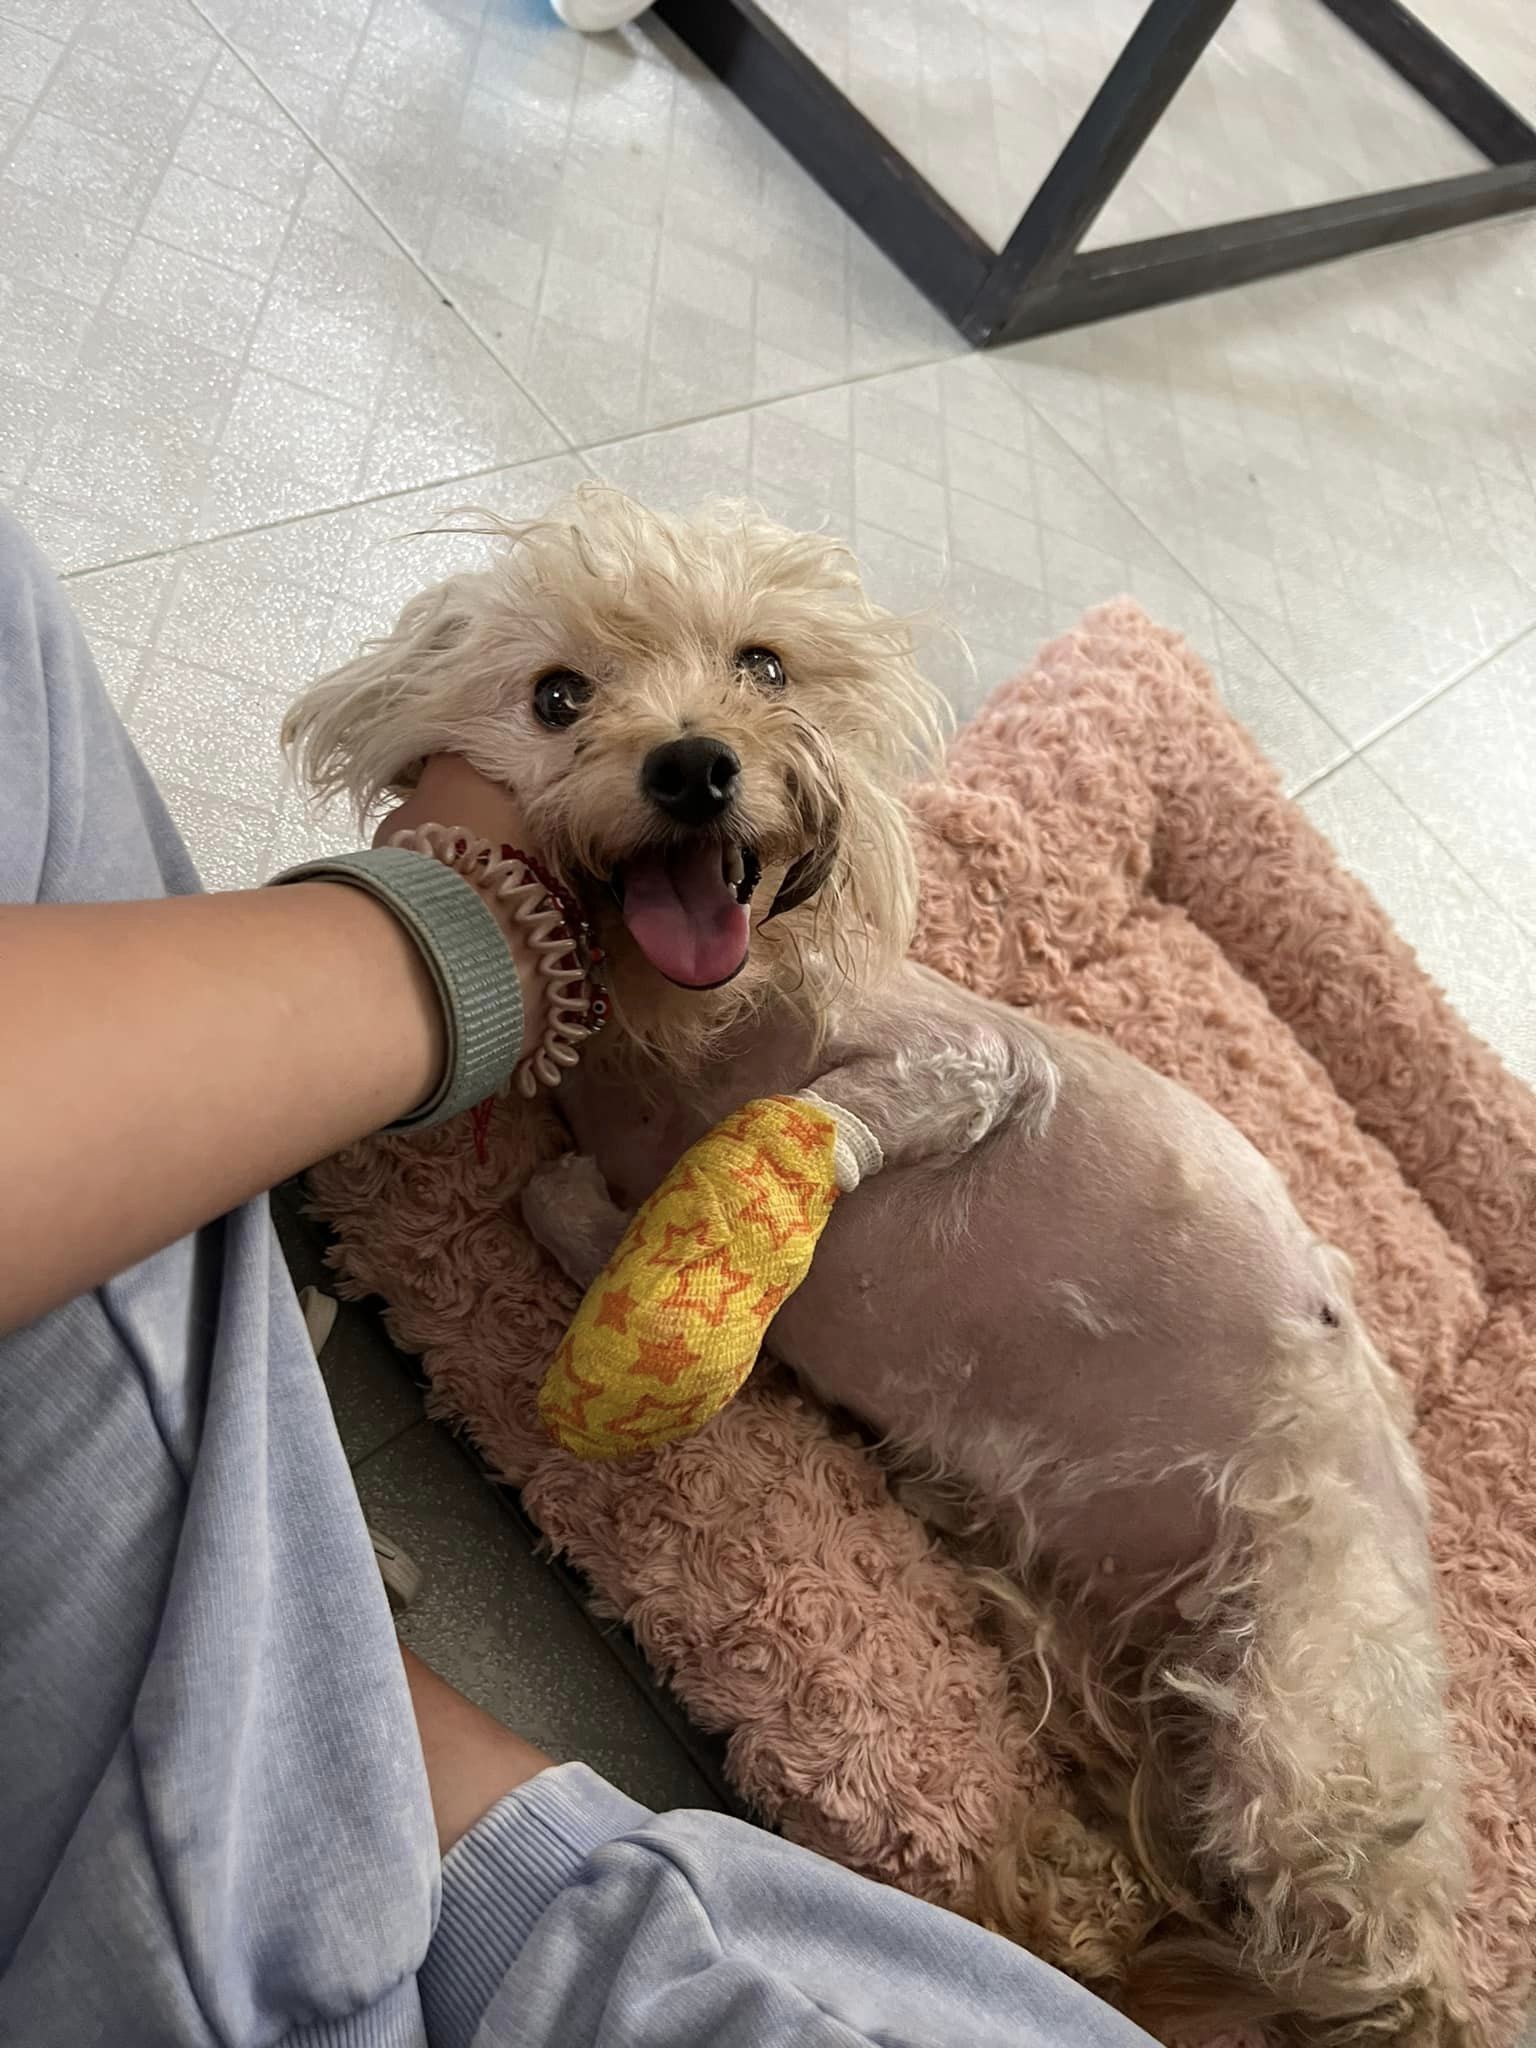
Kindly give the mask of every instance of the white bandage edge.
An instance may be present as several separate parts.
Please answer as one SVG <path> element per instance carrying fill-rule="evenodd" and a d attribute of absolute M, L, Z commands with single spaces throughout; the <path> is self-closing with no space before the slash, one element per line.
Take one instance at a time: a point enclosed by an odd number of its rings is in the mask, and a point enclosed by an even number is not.
<path fill-rule="evenodd" d="M 834 1173 L 840 1193 L 848 1194 L 857 1188 L 862 1179 L 878 1173 L 884 1165 L 883 1150 L 871 1129 L 856 1113 L 807 1089 L 798 1091 L 798 1098 L 819 1109 L 831 1117 L 836 1125 L 834 1156 Z"/>

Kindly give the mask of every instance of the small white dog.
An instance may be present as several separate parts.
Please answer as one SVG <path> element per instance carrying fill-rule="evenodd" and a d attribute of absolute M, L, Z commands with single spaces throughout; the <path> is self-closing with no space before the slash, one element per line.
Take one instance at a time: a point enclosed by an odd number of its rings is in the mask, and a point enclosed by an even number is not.
<path fill-rule="evenodd" d="M 582 1158 L 542 1174 L 524 1198 L 529 1225 L 582 1284 L 604 1263 L 632 1209 L 694 1140 L 749 1098 L 808 1087 L 861 1116 L 884 1147 L 885 1171 L 836 1208 L 807 1281 L 772 1324 L 771 1349 L 929 1481 L 924 1504 L 984 1564 L 1053 1704 L 1049 1727 L 1083 1764 L 1080 1814 L 1025 1814 L 980 1906 L 990 1919 L 1149 2021 L 1271 2017 L 1315 2042 L 1448 2040 L 1463 2028 L 1451 1934 L 1462 1871 L 1420 1479 L 1407 1441 L 1403 1398 L 1357 1320 L 1342 1257 L 1312 1240 L 1271 1167 L 1220 1115 L 1103 1042 L 1045 1026 L 908 964 L 916 878 L 901 790 L 939 726 L 904 624 L 867 600 L 846 550 L 733 508 L 677 523 L 592 487 L 540 522 L 488 528 L 504 542 L 493 566 L 451 578 L 410 603 L 391 634 L 301 698 L 284 733 L 318 790 L 347 790 L 362 811 L 409 786 L 424 756 L 451 749 L 519 793 L 530 836 L 600 927 L 618 1027 L 593 1044 L 556 1097 Z"/>

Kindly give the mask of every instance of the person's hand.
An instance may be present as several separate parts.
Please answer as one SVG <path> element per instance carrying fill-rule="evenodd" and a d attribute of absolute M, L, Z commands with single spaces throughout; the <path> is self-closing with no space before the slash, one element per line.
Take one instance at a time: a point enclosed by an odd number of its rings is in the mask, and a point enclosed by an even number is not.
<path fill-rule="evenodd" d="M 386 844 L 397 831 L 433 823 L 462 828 L 474 837 L 488 840 L 494 845 L 524 845 L 522 812 L 514 793 L 484 776 L 460 756 L 439 753 L 426 760 L 416 787 L 403 804 L 382 820 L 372 839 L 375 846 Z"/>
<path fill-rule="evenodd" d="M 489 844 L 493 863 L 504 848 L 515 848 L 536 861 L 537 850 L 527 846 L 521 808 L 513 792 L 481 774 L 460 756 L 441 754 L 429 757 L 409 798 L 381 822 L 374 835 L 374 846 L 388 843 L 399 833 L 434 825 Z M 572 1034 L 565 1026 L 581 1022 L 593 997 L 591 988 L 577 977 L 556 973 L 560 988 L 551 985 L 548 964 L 542 969 L 515 904 L 482 894 L 507 937 L 521 985 L 524 1009 L 524 1054 L 518 1078 L 527 1091 L 537 1078 L 552 1086 L 566 1061 Z M 538 902 L 546 907 L 553 899 L 556 915 L 571 920 L 574 915 L 562 901 L 544 896 L 541 883 Z M 568 956 L 557 965 L 563 970 L 573 964 Z"/>

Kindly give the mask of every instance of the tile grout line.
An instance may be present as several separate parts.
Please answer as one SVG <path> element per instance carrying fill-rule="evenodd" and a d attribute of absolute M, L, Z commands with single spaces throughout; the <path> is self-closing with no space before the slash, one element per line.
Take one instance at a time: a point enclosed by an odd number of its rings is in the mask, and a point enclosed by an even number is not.
<path fill-rule="evenodd" d="M 903 363 L 844 375 L 773 396 L 747 399 L 711 411 L 693 414 L 589 441 L 572 444 L 571 452 L 582 456 L 610 447 L 622 447 L 669 432 L 705 425 L 853 387 L 905 375 L 953 361 L 966 360 L 974 353 L 963 346 L 937 354 L 920 356 Z"/>
<path fill-rule="evenodd" d="M 954 556 L 953 517 L 957 492 L 953 478 L 950 407 L 950 394 L 943 376 L 936 378 L 937 418 L 939 426 L 941 481 L 946 511 L 944 545 L 940 551 L 940 589 L 948 591 L 957 568 Z M 954 623 L 949 626 L 957 641 L 974 689 L 979 693 L 978 701 L 984 704 L 989 694 L 982 685 L 979 667 L 968 636 Z M 1031 521 L 1039 538 L 1039 493 L 1031 472 Z M 957 737 L 962 722 L 952 714 L 951 733 Z M 1040 584 L 1044 585 L 1043 550 L 1037 558 L 1041 563 Z M 857 522 L 857 493 L 855 484 L 854 494 L 855 514 Z M 879 520 L 867 522 L 881 531 Z M 951 735 L 946 733 L 944 745 L 947 751 Z M 854 455 L 857 460 L 857 434 L 855 429 Z"/>
<path fill-rule="evenodd" d="M 1491 904 L 1524 937 L 1536 944 L 1536 932 L 1523 913 L 1504 901 L 1413 806 L 1369 756 L 1378 743 L 1407 726 L 1424 711 L 1476 677 L 1482 670 L 1536 634 L 1536 621 L 1523 626 L 1496 647 L 1432 688 L 1407 708 L 1384 721 L 1357 744 L 1348 759 L 1310 779 L 1298 796 L 1357 760 L 1379 786 L 1386 791 L 1484 900 Z"/>
<path fill-rule="evenodd" d="M 581 451 L 562 449 L 512 462 L 499 461 L 474 470 L 458 472 L 353 499 L 317 506 L 240 527 L 205 535 L 188 536 L 160 547 L 106 560 L 82 564 L 56 572 L 62 582 L 104 574 L 183 553 L 271 533 L 312 520 L 337 517 L 401 499 L 474 482 L 493 475 L 572 460 Z"/>
<path fill-rule="evenodd" d="M 595 477 L 588 457 L 609 448 L 626 448 L 647 440 L 811 398 L 968 358 L 967 352 L 960 350 L 889 368 L 859 373 L 771 398 L 755 400 L 587 442 L 572 442 L 559 449 L 448 474 L 373 493 L 318 505 L 245 526 L 187 537 L 129 555 L 84 563 L 57 572 L 61 581 L 107 572 L 186 551 L 250 537 L 314 519 L 330 517 L 505 472 L 515 472 L 545 463 L 576 459 Z"/>
<path fill-rule="evenodd" d="M 56 76 L 76 48 L 86 24 L 84 17 L 64 38 L 49 37 L 46 31 L 39 31 L 46 39 L 60 41 L 60 54 L 35 95 L 26 105 L 26 110 L 14 133 L 7 138 L 4 148 L 0 150 L 0 167 L 13 158 L 19 146 L 29 134 Z"/>
<path fill-rule="evenodd" d="M 661 276 L 666 247 L 666 205 L 663 201 L 655 229 L 655 245 L 651 258 L 646 302 L 645 331 L 641 352 L 641 372 L 638 396 L 638 408 L 643 418 L 649 407 L 652 375 L 656 368 L 650 348 L 655 334 Z M 669 68 L 665 147 L 665 164 L 668 177 L 672 170 L 678 88 L 676 68 Z M 585 39 L 577 88 L 585 77 L 591 39 Z M 755 308 L 758 280 L 754 267 L 752 291 Z M 544 284 L 541 276 L 539 305 L 542 310 Z M 574 100 L 568 120 L 574 121 Z M 548 255 L 546 250 L 544 276 L 548 268 Z"/>
<path fill-rule="evenodd" d="M 431 1420 L 423 1408 L 418 1414 L 403 1424 L 382 1441 L 372 1446 L 360 1459 L 353 1463 L 349 1460 L 349 1468 L 354 1485 L 367 1466 L 383 1453 L 393 1447 L 414 1430 L 430 1424 Z"/>
<path fill-rule="evenodd" d="M 1505 655 L 1536 631 L 1536 618 L 1515 631 L 1500 643 L 1448 677 L 1435 684 L 1407 707 L 1385 719 L 1358 742 L 1356 751 L 1362 754 L 1415 718 L 1423 711 L 1475 676 L 1484 668 Z"/>
<path fill-rule="evenodd" d="M 177 137 L 145 195 L 132 225 L 82 206 L 81 211 L 99 223 L 112 227 L 127 227 L 127 237 L 110 267 L 110 278 L 90 310 L 92 327 L 104 315 L 117 291 L 137 242 L 146 240 L 156 247 L 170 247 L 144 229 L 176 160 L 176 153 L 204 100 L 217 63 L 216 57 L 190 97 Z M 13 159 L 17 148 L 32 127 L 56 78 L 61 76 L 72 55 L 77 51 L 91 16 L 85 16 L 62 43 L 60 55 L 17 130 L 0 153 L 0 167 Z M 43 456 L 43 441 L 27 461 L 17 487 L 21 488 L 30 483 Z M 62 123 L 88 136 L 103 133 L 72 121 Z"/>
<path fill-rule="evenodd" d="M 1357 761 L 1359 757 L 1358 751 L 1352 748 L 1341 757 L 1312 772 L 1287 794 L 1291 801 L 1297 803 Z"/>
<path fill-rule="evenodd" d="M 287 210 L 271 261 L 260 284 L 260 290 L 239 357 L 227 402 L 220 407 L 209 445 L 210 460 L 225 447 L 224 438 L 241 401 L 243 380 L 251 367 L 251 359 L 266 312 L 270 305 L 279 269 L 295 235 L 305 194 L 309 191 L 313 166 L 309 167 L 301 191 Z M 162 611 L 145 651 L 145 669 L 151 654 L 158 653 L 160 634 L 166 621 Z M 200 105 L 219 68 L 216 57 L 197 97 Z M 144 668 L 124 709 L 126 716 L 137 699 L 144 675 Z M 175 162 L 174 151 L 159 181 L 162 186 Z M 201 16 L 194 5 L 190 11 Z"/>
<path fill-rule="evenodd" d="M 1536 932 L 1529 927 L 1522 916 L 1503 902 L 1398 792 L 1370 759 L 1363 747 L 1354 751 L 1345 759 L 1317 772 L 1290 794 L 1292 802 L 1298 802 L 1352 766 L 1359 766 L 1425 836 L 1478 897 L 1489 906 L 1524 939 L 1536 945 Z"/>
<path fill-rule="evenodd" d="M 230 37 L 205 11 L 200 0 L 183 1 L 323 162 L 458 323 L 561 442 L 560 452 L 573 452 L 575 446 L 569 434 L 520 379 L 452 293 L 440 281 L 305 124 Z"/>
<path fill-rule="evenodd" d="M 551 263 L 558 253 L 555 245 L 558 230 L 553 227 L 540 244 L 537 279 L 531 292 L 527 309 L 530 324 L 528 334 L 530 350 L 540 321 L 544 318 L 545 295 L 549 287 Z M 561 164 L 567 161 L 575 121 L 576 103 L 588 61 L 586 44 L 589 39 L 584 38 L 582 54 L 577 64 L 575 90 L 568 96 L 561 136 Z M 464 95 L 458 110 L 460 121 L 470 98 L 481 52 L 485 45 L 488 8 L 482 7 L 477 36 L 475 55 L 467 72 Z M 440 219 L 442 202 L 440 197 L 434 206 L 433 215 L 434 224 Z"/>
<path fill-rule="evenodd" d="M 460 310 L 405 243 L 403 236 L 396 234 L 330 155 L 308 131 L 293 110 L 280 101 L 284 117 L 296 126 L 329 169 L 386 234 L 394 240 L 410 265 L 422 277 L 452 315 L 459 316 Z M 378 0 L 370 0 L 359 39 L 353 47 L 337 91 L 343 102 L 354 80 L 368 32 L 379 11 Z M 386 431 L 378 407 L 371 407 L 364 444 L 358 458 L 359 468 L 363 469 L 378 456 Z M 381 388 L 387 388 L 388 380 L 398 362 L 402 336 L 398 322 L 391 338 L 389 362 Z M 264 79 L 258 79 L 255 64 L 241 53 L 237 60 L 244 63 L 249 75 L 258 82 L 259 88 L 277 100 L 277 95 Z M 485 348 L 485 339 L 471 329 L 474 338 Z M 466 317 L 460 321 L 467 328 L 471 327 Z M 201 0 L 192 0 L 192 4 L 201 8 Z M 483 37 L 483 14 L 480 32 Z"/>

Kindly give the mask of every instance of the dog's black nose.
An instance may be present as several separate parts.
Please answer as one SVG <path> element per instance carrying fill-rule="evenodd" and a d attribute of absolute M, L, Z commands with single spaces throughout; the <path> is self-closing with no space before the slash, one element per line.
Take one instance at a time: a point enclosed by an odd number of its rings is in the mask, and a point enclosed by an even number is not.
<path fill-rule="evenodd" d="M 654 748 L 645 758 L 641 779 L 643 791 L 666 815 L 684 825 L 699 826 L 718 818 L 737 794 L 740 786 L 740 760 L 732 748 L 714 737 L 692 737 L 668 742 Z"/>

